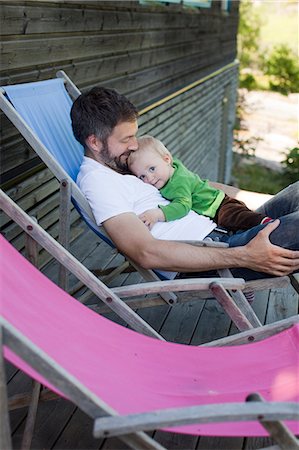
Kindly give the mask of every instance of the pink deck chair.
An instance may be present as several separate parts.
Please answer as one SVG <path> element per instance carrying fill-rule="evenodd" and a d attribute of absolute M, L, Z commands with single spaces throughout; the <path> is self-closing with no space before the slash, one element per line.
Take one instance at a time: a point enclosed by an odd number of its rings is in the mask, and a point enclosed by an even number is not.
<path fill-rule="evenodd" d="M 299 434 L 298 401 L 299 397 L 298 342 L 299 324 L 294 324 L 287 329 L 258 342 L 242 345 L 219 347 L 195 347 L 160 341 L 123 327 L 93 312 L 58 287 L 33 266 L 1 236 L 1 324 L 5 358 L 33 378 L 60 395 L 69 399 L 95 419 L 95 436 L 101 436 L 123 433 L 122 439 L 133 448 L 162 448 L 158 443 L 139 430 L 157 428 L 179 433 L 219 436 L 266 436 L 267 432 L 256 419 L 262 416 L 269 421 L 285 418 L 288 429 L 284 428 L 288 440 L 288 449 L 299 447 L 293 434 Z M 250 392 L 259 392 L 266 402 L 243 403 Z M 246 332 L 251 333 L 262 331 L 257 329 Z M 206 423 L 216 419 L 219 423 Z M 158 409 L 160 413 L 150 414 Z M 104 414 L 110 417 L 101 419 Z"/>

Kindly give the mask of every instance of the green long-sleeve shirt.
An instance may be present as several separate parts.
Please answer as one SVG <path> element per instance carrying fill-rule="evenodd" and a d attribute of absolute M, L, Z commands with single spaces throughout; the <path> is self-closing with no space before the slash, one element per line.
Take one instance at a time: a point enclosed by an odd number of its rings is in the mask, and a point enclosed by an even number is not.
<path fill-rule="evenodd" d="M 171 221 L 186 216 L 191 209 L 199 214 L 214 218 L 219 207 L 225 195 L 223 191 L 215 189 L 209 185 L 207 180 L 201 180 L 198 175 L 189 171 L 179 160 L 175 159 L 173 161 L 173 166 L 175 170 L 172 176 L 166 184 L 160 191 L 163 197 L 171 201 L 171 203 L 165 206 L 159 205 L 165 216 L 166 221 Z"/>

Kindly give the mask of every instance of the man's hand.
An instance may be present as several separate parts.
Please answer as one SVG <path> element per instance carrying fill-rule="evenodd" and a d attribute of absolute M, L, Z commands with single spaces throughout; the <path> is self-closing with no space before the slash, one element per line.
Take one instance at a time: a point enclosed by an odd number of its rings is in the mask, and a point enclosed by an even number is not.
<path fill-rule="evenodd" d="M 165 222 L 165 217 L 163 212 L 160 208 L 156 208 L 154 209 L 148 210 L 138 216 L 146 226 L 150 229 L 152 229 L 153 225 L 159 221 L 161 222 Z"/>
<path fill-rule="evenodd" d="M 250 268 L 257 271 L 261 271 L 276 276 L 282 276 L 287 275 L 298 269 L 299 271 L 299 251 L 292 251 L 272 244 L 269 239 L 270 234 L 279 226 L 280 220 L 276 220 L 270 223 L 262 230 L 245 246 L 251 256 L 252 260 L 250 264 Z M 249 267 L 248 263 L 246 267 Z"/>

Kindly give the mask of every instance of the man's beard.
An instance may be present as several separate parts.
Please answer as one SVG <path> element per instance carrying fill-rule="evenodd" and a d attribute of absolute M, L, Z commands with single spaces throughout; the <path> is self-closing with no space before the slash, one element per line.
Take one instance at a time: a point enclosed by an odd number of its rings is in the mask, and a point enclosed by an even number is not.
<path fill-rule="evenodd" d="M 103 163 L 107 165 L 111 165 L 113 163 L 114 159 L 110 153 L 109 146 L 107 140 L 105 140 L 102 144 L 102 148 L 100 152 L 100 158 Z"/>
<path fill-rule="evenodd" d="M 128 167 L 127 163 L 127 159 L 126 157 L 120 158 L 122 157 L 117 157 L 117 158 L 112 156 L 110 151 L 109 146 L 107 141 L 104 141 L 102 146 L 101 153 L 101 159 L 104 164 L 117 171 L 123 173 L 130 173 Z M 130 153 L 130 151 L 128 151 L 128 156 Z"/>

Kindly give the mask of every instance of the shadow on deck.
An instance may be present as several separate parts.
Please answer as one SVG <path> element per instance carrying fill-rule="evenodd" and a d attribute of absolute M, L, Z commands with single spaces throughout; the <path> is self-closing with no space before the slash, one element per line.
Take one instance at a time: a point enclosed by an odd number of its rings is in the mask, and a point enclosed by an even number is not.
<path fill-rule="evenodd" d="M 165 305 L 142 309 L 137 312 L 167 340 L 192 345 L 197 345 L 235 333 L 237 330 L 228 317 L 215 300 L 202 300 L 194 299 L 188 302 L 172 306 Z M 79 449 L 83 450 L 92 449 L 114 450 L 127 449 L 128 447 L 115 437 L 107 440 L 93 439 L 92 434 L 92 420 L 71 403 L 62 399 L 45 402 L 41 402 L 39 407 L 33 440 L 31 448 L 36 450 L 47 449 Z M 151 434 L 157 441 L 169 449 L 193 450 L 254 450 L 272 444 L 271 440 L 263 438 L 221 438 L 188 436 L 157 431 Z M 291 286 L 287 288 L 258 292 L 252 306 L 263 325 L 298 314 L 299 296 Z M 71 250 L 74 255 L 90 269 L 103 268 L 116 265 L 121 257 L 115 255 L 107 245 L 95 237 L 92 232 L 86 230 L 73 244 Z M 13 367 L 8 364 L 7 373 L 9 395 L 15 395 L 21 392 L 29 392 L 31 387 L 31 380 Z M 14 449 L 20 449 L 27 409 L 27 407 L 11 411 L 11 425 L 13 444 Z M 120 275 L 110 286 L 140 282 L 140 276 L 135 273 Z M 57 276 L 57 264 L 53 263 L 46 267 L 45 272 L 49 277 L 55 280 Z M 119 323 L 123 323 L 113 313 L 106 316 Z M 74 286 L 77 280 L 70 278 L 70 285 Z M 89 303 L 94 303 L 92 297 Z"/>

